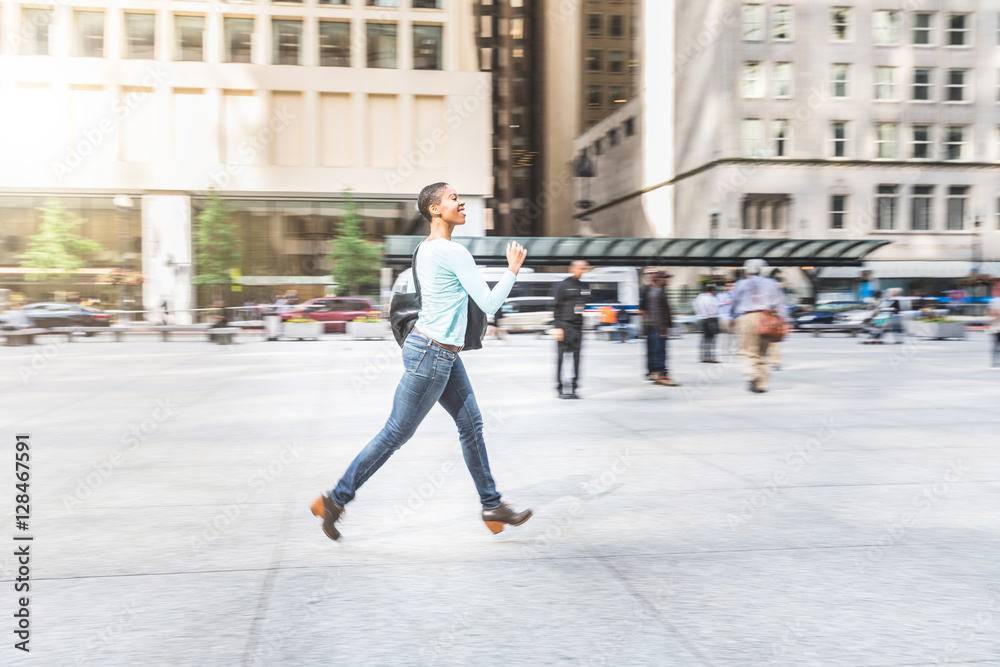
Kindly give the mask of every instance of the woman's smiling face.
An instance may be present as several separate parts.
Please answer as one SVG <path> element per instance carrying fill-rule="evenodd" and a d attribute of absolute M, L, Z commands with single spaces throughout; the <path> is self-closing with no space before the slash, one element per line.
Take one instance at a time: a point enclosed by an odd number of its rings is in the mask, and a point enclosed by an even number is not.
<path fill-rule="evenodd" d="M 443 190 L 439 203 L 435 205 L 437 209 L 437 214 L 446 222 L 456 225 L 464 224 L 466 219 L 465 208 L 465 202 L 458 195 L 455 189 L 449 185 Z"/>

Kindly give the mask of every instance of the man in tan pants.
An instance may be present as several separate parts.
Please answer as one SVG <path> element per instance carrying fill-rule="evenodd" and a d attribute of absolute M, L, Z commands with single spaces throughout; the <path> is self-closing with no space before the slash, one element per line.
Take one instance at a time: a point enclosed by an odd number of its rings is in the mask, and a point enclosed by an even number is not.
<path fill-rule="evenodd" d="M 733 290 L 733 299 L 732 310 L 744 357 L 744 368 L 750 391 L 754 393 L 765 393 L 768 376 L 767 354 L 770 342 L 758 334 L 760 323 L 765 311 L 773 311 L 785 319 L 787 308 L 784 294 L 778 282 L 761 275 L 762 270 L 767 267 L 767 263 L 760 259 L 750 259 L 744 265 L 745 278 L 737 282 Z"/>

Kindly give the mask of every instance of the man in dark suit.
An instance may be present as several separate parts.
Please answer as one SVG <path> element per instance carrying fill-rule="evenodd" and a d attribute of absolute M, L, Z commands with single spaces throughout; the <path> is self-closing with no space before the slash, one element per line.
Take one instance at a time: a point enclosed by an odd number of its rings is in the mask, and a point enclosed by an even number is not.
<path fill-rule="evenodd" d="M 570 276 L 555 285 L 551 293 L 554 299 L 554 321 L 555 327 L 552 331 L 557 341 L 557 394 L 560 399 L 578 399 L 580 357 L 583 331 L 583 313 L 591 291 L 580 279 L 590 268 L 587 262 L 582 260 L 574 260 L 569 268 Z M 563 356 L 567 353 L 573 354 L 574 372 L 570 391 L 565 393 L 562 378 Z"/>
<path fill-rule="evenodd" d="M 667 368 L 667 352 L 666 347 L 669 328 L 673 325 L 666 286 L 670 274 L 662 271 L 655 271 L 649 274 L 652 283 L 643 290 L 639 306 L 640 312 L 643 318 L 647 339 L 647 360 L 648 378 L 656 384 L 666 386 L 680 386 L 670 378 Z"/>

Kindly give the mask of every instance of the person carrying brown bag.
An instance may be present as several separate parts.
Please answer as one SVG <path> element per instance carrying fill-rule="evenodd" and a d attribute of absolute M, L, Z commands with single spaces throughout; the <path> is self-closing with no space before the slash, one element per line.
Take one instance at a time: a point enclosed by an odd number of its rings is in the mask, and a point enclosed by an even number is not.
<path fill-rule="evenodd" d="M 749 384 L 749 390 L 754 393 L 765 393 L 768 377 L 767 354 L 771 341 L 783 339 L 785 328 L 785 315 L 788 311 L 785 295 L 778 282 L 760 274 L 769 265 L 762 259 L 746 260 L 743 269 L 746 277 L 737 282 L 733 290 L 732 314 L 740 337 L 744 364 L 744 372 Z"/>

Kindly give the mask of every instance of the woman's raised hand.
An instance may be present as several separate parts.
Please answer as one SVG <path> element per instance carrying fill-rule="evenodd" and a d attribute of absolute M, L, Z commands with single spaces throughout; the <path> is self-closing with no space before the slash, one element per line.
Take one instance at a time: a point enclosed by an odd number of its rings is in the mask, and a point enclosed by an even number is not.
<path fill-rule="evenodd" d="M 527 252 L 525 248 L 515 241 L 510 241 L 506 248 L 506 255 L 508 262 L 508 268 L 515 274 L 517 274 L 526 257 Z"/>

